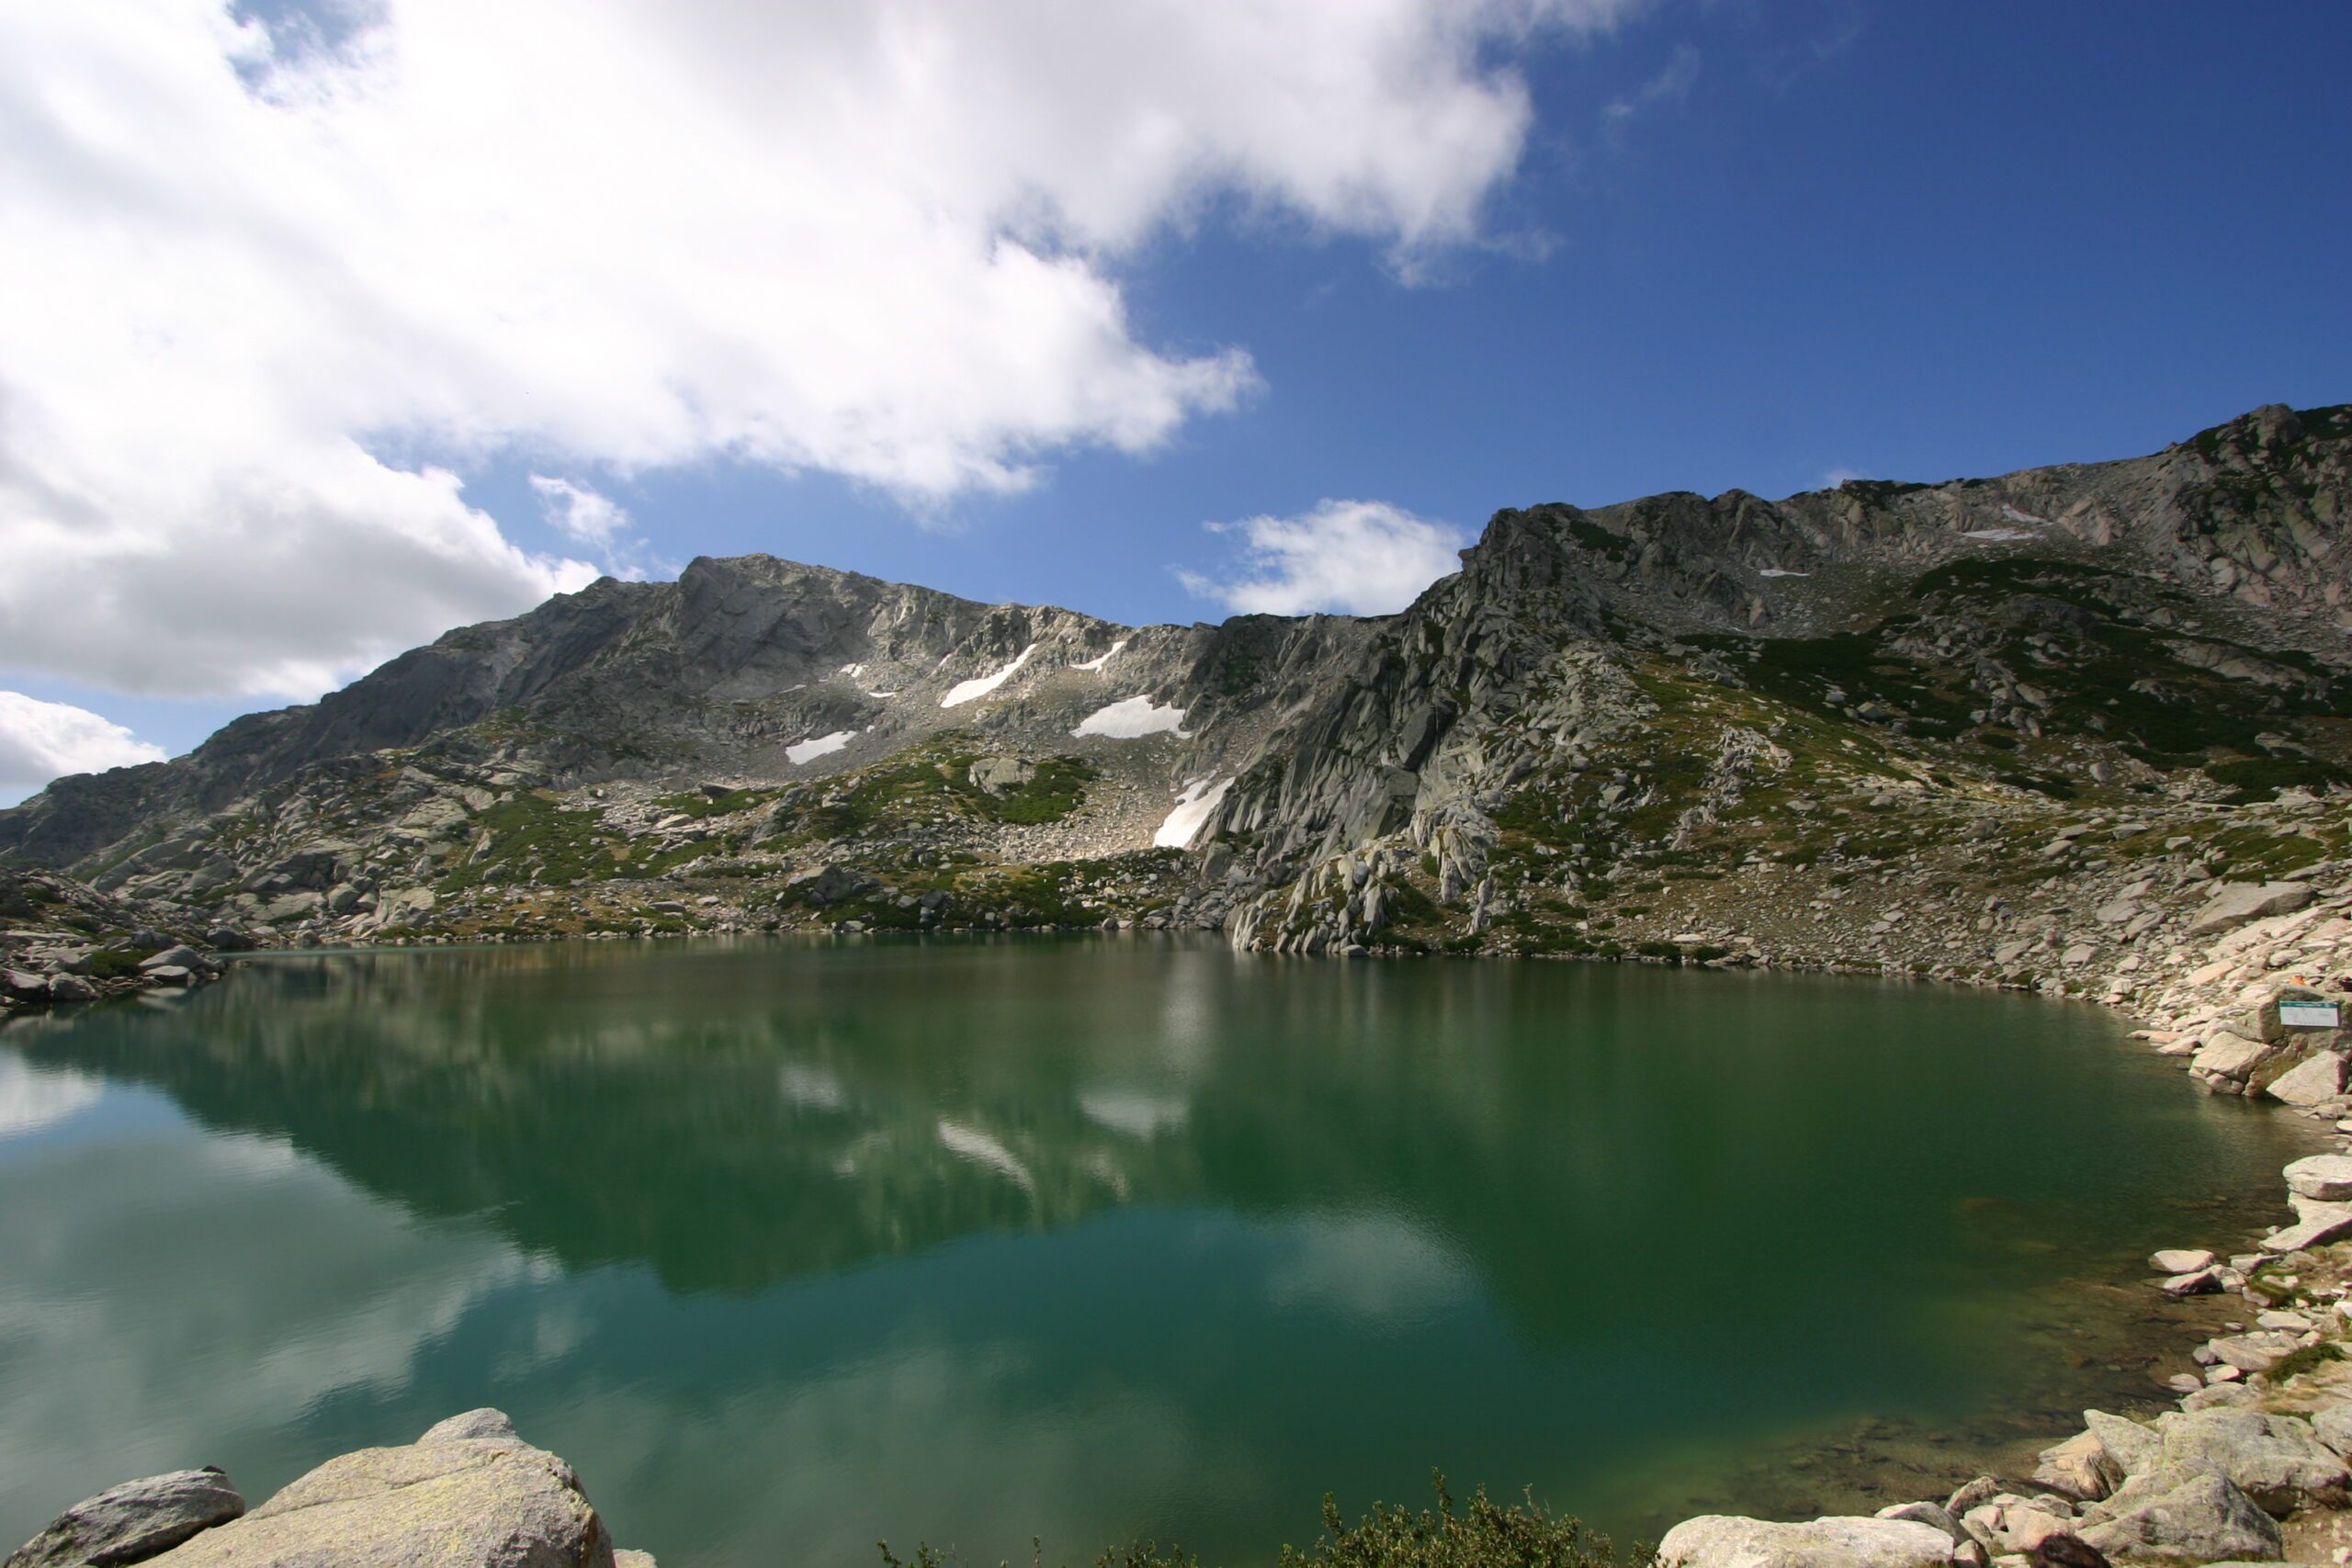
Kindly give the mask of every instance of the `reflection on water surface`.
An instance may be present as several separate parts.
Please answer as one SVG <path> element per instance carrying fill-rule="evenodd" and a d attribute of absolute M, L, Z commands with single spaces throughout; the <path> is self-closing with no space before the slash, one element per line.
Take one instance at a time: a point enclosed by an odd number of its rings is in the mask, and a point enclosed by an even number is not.
<path fill-rule="evenodd" d="M 1635 1531 L 1700 1506 L 1792 1510 L 1867 1501 L 1867 1487 L 1972 1469 L 1986 1448 L 2145 1385 L 2143 1253 L 2255 1224 L 2298 1134 L 2280 1120 L 2196 1095 L 2095 1010 L 1914 986 L 1534 964 L 1341 964 L 1238 958 L 1216 945 L 1108 938 L 988 942 L 527 947 L 275 958 L 174 1003 L 16 1023 L 0 1043 L 0 1535 L 27 1536 L 62 1505 L 123 1476 L 209 1461 L 257 1496 L 330 1452 L 406 1437 L 452 1410 L 492 1402 L 577 1466 L 621 1540 L 693 1562 L 866 1562 L 876 1538 L 955 1543 L 976 1562 L 1022 1556 L 1033 1534 L 1069 1559 L 1137 1532 L 1249 1562 L 1312 1533 L 1317 1499 L 1415 1496 L 1432 1465 Z"/>

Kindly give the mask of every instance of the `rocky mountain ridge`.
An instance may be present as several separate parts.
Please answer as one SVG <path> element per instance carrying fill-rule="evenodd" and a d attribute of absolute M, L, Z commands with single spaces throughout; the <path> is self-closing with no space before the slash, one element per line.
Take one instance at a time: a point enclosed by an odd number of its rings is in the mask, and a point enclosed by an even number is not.
<path fill-rule="evenodd" d="M 0 820 L 6 863 L 83 878 L 138 913 L 268 943 L 823 928 L 922 931 L 1112 924 L 1223 929 L 1239 945 L 1283 951 L 1456 951 L 1856 965 L 2108 995 L 2129 992 L 2134 951 L 2225 881 L 2302 874 L 2347 853 L 2334 793 L 2352 777 L 2352 657 L 2346 648 L 2352 410 L 2271 406 L 2144 457 L 1928 485 L 1860 481 L 1770 502 L 1743 491 L 1498 512 L 1455 573 L 1388 618 L 1242 616 L 1217 626 L 1127 627 L 1060 608 L 995 604 L 765 557 L 695 560 L 673 584 L 603 581 L 510 621 L 458 629 L 313 705 L 238 719 L 184 759 L 58 782 Z"/>

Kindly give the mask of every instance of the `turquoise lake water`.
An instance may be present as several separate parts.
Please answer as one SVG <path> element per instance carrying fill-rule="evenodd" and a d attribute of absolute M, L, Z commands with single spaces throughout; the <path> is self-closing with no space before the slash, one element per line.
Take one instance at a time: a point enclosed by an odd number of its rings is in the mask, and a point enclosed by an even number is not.
<path fill-rule="evenodd" d="M 877 1562 L 873 1543 L 952 1545 L 968 1562 L 1087 1560 L 1105 1542 L 1145 1535 L 1240 1563 L 1315 1534 L 1319 1498 L 1419 1500 L 1432 1468 L 1636 1535 L 1701 1508 L 1794 1513 L 1889 1500 L 2152 1387 L 2185 1348 L 2139 1262 L 2156 1245 L 2230 1245 L 2278 1213 L 2278 1168 L 2308 1148 L 2290 1119 L 2201 1096 L 2098 1010 L 1918 985 L 1533 963 L 1344 963 L 1238 957 L 1208 942 L 1108 938 L 594 945 L 273 956 L 195 996 L 13 1023 L 0 1043 L 0 1545 L 118 1479 L 212 1461 L 254 1499 L 345 1449 L 404 1440 L 452 1411 L 494 1404 L 575 1466 L 619 1539 L 676 1567 Z"/>

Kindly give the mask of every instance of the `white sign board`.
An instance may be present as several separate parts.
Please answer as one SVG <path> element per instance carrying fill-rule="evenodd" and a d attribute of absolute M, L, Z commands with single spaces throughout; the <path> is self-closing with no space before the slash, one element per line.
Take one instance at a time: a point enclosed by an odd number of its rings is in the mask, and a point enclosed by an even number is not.
<path fill-rule="evenodd" d="M 2340 1010 L 2338 1004 L 2306 1001 L 2280 1001 L 2278 1010 L 2279 1023 L 2287 1027 L 2334 1029 L 2339 1026 Z"/>

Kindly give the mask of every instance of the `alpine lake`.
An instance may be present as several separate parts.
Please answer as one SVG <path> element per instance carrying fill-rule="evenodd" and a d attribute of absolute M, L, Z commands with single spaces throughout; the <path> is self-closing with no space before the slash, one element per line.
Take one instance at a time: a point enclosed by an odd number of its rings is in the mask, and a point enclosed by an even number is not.
<path fill-rule="evenodd" d="M 0 1544 L 27 1538 L 71 1502 L 132 1475 L 214 1462 L 254 1501 L 337 1452 L 410 1439 L 441 1416 L 491 1404 L 574 1467 L 618 1540 L 680 1565 L 870 1564 L 926 1540 L 974 1563 L 1080 1561 L 1136 1537 L 1249 1564 L 1317 1533 L 1319 1503 L 1425 1502 L 1431 1474 L 1577 1514 L 1625 1540 L 1705 1510 L 1807 1517 L 1929 1495 L 2076 1428 L 2082 1407 L 2139 1408 L 2185 1360 L 2199 1311 L 2151 1290 L 2143 1258 L 2158 1246 L 2237 1247 L 2280 1213 L 2278 1167 L 2312 1146 L 2294 1120 L 2199 1092 L 2098 1009 L 1921 985 L 1771 974 L 1527 962 L 1284 960 L 1236 955 L 1214 940 L 1098 937 L 593 943 L 266 955 L 205 991 L 15 1021 L 0 1033 Z"/>

